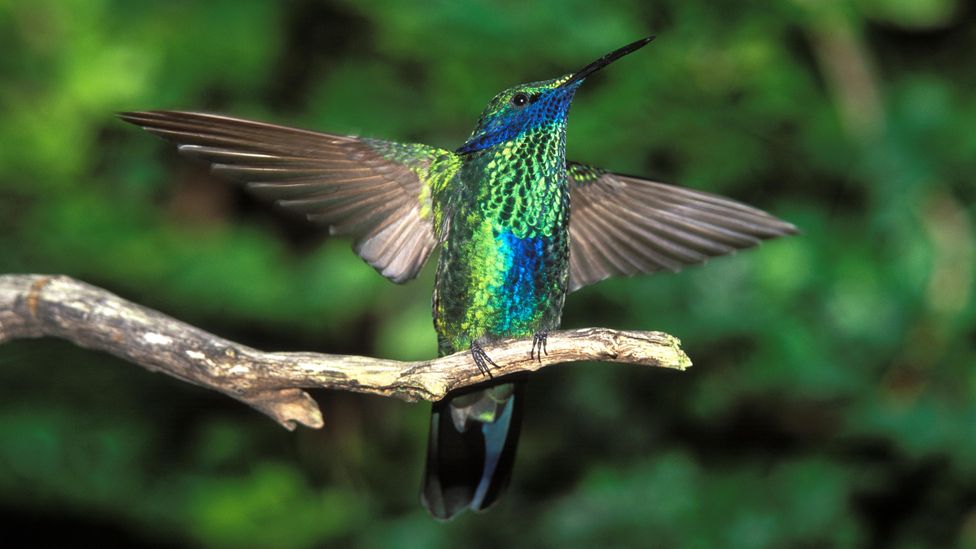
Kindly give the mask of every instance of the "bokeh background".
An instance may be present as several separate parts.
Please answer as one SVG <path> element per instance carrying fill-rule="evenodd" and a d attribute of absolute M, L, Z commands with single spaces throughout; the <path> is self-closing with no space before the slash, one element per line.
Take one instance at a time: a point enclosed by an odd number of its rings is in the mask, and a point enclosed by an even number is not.
<path fill-rule="evenodd" d="M 696 366 L 685 373 L 596 364 L 554 367 L 533 377 L 514 482 L 496 509 L 443 524 L 430 520 L 417 501 L 430 407 L 362 395 L 317 391 L 327 421 L 323 430 L 290 432 L 230 399 L 56 340 L 15 342 L 0 347 L 0 510 L 7 538 L 24 533 L 34 541 L 167 546 L 385 547 L 532 546 L 786 547 L 791 546 L 976 547 L 976 300 L 973 296 L 976 153 L 976 8 L 967 0 L 902 0 L 426 2 L 415 4 L 374 0 L 323 2 L 0 1 L 0 272 L 67 273 L 230 338 L 268 350 L 308 350 L 417 360 L 436 354 L 429 310 L 432 268 L 406 287 L 389 284 L 349 251 L 349 245 L 255 200 L 112 114 L 120 110 L 163 108 L 204 110 L 329 131 L 457 147 L 493 93 L 516 83 L 554 77 L 653 31 L 658 41 L 585 83 L 571 111 L 568 146 L 571 158 L 735 197 L 795 222 L 804 234 L 680 273 L 610 281 L 579 291 L 569 298 L 563 325 L 665 330 L 680 337 Z"/>

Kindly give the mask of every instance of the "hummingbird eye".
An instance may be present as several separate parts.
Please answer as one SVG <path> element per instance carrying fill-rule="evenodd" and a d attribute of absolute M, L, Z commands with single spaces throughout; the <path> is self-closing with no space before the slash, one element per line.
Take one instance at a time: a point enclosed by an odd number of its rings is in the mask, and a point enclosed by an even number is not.
<path fill-rule="evenodd" d="M 529 97 L 526 93 L 519 92 L 514 95 L 511 100 L 512 105 L 516 107 L 521 107 L 529 102 Z"/>

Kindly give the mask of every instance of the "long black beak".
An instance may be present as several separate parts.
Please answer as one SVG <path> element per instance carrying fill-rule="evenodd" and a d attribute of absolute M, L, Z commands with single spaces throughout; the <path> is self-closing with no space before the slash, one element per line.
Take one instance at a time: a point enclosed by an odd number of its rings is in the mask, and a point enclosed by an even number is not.
<path fill-rule="evenodd" d="M 560 88 L 569 86 L 582 80 L 593 73 L 603 68 L 617 60 L 643 47 L 655 39 L 655 35 L 652 35 L 629 44 L 607 54 L 574 73 L 570 79 L 560 85 Z"/>

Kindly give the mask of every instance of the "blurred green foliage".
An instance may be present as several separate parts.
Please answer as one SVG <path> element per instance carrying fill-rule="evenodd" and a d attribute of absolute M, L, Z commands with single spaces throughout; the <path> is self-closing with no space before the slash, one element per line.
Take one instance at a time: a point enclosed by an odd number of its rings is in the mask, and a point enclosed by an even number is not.
<path fill-rule="evenodd" d="M 682 273 L 604 282 L 570 296 L 563 325 L 665 330 L 681 337 L 697 366 L 685 374 L 594 364 L 549 369 L 533 378 L 513 487 L 497 509 L 444 524 L 429 520 L 417 503 L 429 407 L 357 395 L 320 392 L 326 428 L 289 433 L 234 401 L 57 341 L 18 342 L 0 347 L 0 508 L 36 541 L 67 538 L 169 545 L 310 547 L 344 542 L 369 547 L 535 546 L 784 547 L 791 546 L 976 547 L 976 305 L 973 295 L 976 152 L 976 9 L 965 0 L 585 1 L 400 3 L 387 1 L 299 2 L 46 0 L 0 4 L 0 271 L 74 275 L 218 333 L 264 348 L 366 354 L 408 359 L 435 355 L 429 312 L 432 270 L 405 287 L 391 286 L 337 241 L 252 199 L 143 133 L 114 120 L 113 111 L 159 108 L 207 110 L 312 128 L 454 147 L 461 142 L 492 94 L 515 83 L 554 77 L 651 31 L 660 40 L 586 83 L 575 102 L 568 131 L 571 158 L 724 194 L 758 205 L 798 224 L 805 234 Z"/>

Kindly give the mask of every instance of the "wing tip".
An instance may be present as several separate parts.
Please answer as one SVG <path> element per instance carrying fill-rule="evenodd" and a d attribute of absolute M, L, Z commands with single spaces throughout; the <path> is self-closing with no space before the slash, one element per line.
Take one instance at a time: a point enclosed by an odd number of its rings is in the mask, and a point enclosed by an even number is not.
<path fill-rule="evenodd" d="M 116 117 L 125 122 L 140 126 L 143 126 L 143 123 L 150 113 L 152 111 L 122 111 L 114 113 Z"/>
<path fill-rule="evenodd" d="M 162 110 L 146 110 L 142 111 L 120 111 L 115 113 L 115 116 L 121 120 L 135 125 L 147 130 L 155 129 L 162 123 L 177 121 L 182 115 L 196 114 L 182 111 Z"/>
<path fill-rule="evenodd" d="M 792 235 L 800 236 L 804 234 L 802 230 L 794 224 L 783 220 L 779 220 L 784 224 L 782 236 L 787 236 L 794 236 Z"/>
<path fill-rule="evenodd" d="M 802 235 L 802 230 L 792 223 L 768 214 L 771 222 L 766 225 L 767 230 L 762 234 L 755 234 L 761 240 L 768 240 L 780 237 Z"/>
<path fill-rule="evenodd" d="M 115 113 L 116 116 L 124 120 L 128 121 L 145 119 L 160 118 L 170 114 L 177 114 L 181 111 L 159 110 L 135 110 L 131 111 L 119 111 Z"/>

